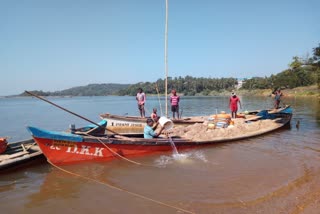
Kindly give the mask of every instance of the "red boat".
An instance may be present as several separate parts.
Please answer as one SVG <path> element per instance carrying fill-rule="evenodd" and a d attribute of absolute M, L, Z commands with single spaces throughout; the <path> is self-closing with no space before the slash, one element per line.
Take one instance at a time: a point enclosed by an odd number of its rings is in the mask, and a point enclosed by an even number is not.
<path fill-rule="evenodd" d="M 0 154 L 4 153 L 6 150 L 7 146 L 7 142 L 6 138 L 0 138 Z"/>
<path fill-rule="evenodd" d="M 179 136 L 172 138 L 163 138 L 145 139 L 142 137 L 133 137 L 114 135 L 102 135 L 88 136 L 88 132 L 84 135 L 80 132 L 71 133 L 50 131 L 34 127 L 28 127 L 29 130 L 42 151 L 49 161 L 55 164 L 61 164 L 74 163 L 84 161 L 105 161 L 121 157 L 138 156 L 155 153 L 172 151 L 172 141 L 178 150 L 187 149 L 213 144 L 220 142 L 225 142 L 239 140 L 260 135 L 274 131 L 290 123 L 292 112 L 291 108 L 287 108 L 283 111 L 280 111 L 272 115 L 269 125 L 258 129 L 253 129 L 245 133 L 239 133 L 238 135 L 222 136 L 224 137 L 219 136 L 204 140 L 197 140 L 184 138 Z M 251 121 L 248 123 L 243 123 L 250 127 L 255 123 L 259 123 L 260 117 L 258 121 Z M 268 126 L 272 123 L 272 126 Z"/>

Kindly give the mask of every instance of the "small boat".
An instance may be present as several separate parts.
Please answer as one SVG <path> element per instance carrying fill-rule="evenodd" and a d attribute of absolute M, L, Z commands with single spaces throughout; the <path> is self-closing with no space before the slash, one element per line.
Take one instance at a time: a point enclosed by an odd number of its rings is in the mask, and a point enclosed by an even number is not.
<path fill-rule="evenodd" d="M 20 141 L 19 142 L 7 143 L 6 148 L 3 153 L 0 154 L 0 171 L 6 169 L 19 166 L 32 160 L 39 158 L 44 157 L 42 152 L 40 148 L 32 138 L 31 139 Z"/>
<path fill-rule="evenodd" d="M 100 114 L 100 118 L 108 121 L 107 127 L 109 130 L 119 134 L 121 134 L 138 135 L 143 133 L 143 130 L 146 124 L 146 119 L 148 118 L 143 118 L 136 116 L 128 116 L 116 115 L 108 113 L 103 113 L 105 114 Z M 208 120 L 208 116 L 190 116 L 192 117 L 187 117 L 176 119 L 171 119 L 172 123 L 173 121 L 174 126 L 186 126 L 191 125 L 197 123 L 202 123 Z M 251 111 L 247 112 L 247 115 L 257 114 L 260 111 L 256 110 L 255 111 Z M 244 113 L 240 113 L 236 116 L 240 117 L 244 117 L 245 115 Z"/>
<path fill-rule="evenodd" d="M 76 163 L 86 161 L 106 161 L 121 157 L 128 157 L 167 152 L 172 151 L 172 143 L 179 150 L 197 148 L 221 142 L 227 142 L 249 138 L 268 133 L 277 130 L 290 123 L 292 115 L 292 110 L 289 106 L 284 109 L 270 113 L 264 111 L 258 113 L 257 116 L 251 115 L 251 120 L 240 118 L 236 122 L 240 127 L 238 130 L 246 131 L 237 133 L 235 125 L 228 133 L 229 128 L 213 129 L 209 131 L 213 134 L 207 139 L 202 138 L 200 131 L 198 133 L 199 139 L 195 138 L 196 135 L 188 138 L 181 135 L 177 135 L 169 137 L 163 137 L 151 139 L 144 139 L 142 135 L 139 137 L 134 137 L 118 135 L 93 136 L 83 135 L 79 132 L 73 133 L 50 131 L 39 128 L 29 126 L 28 129 L 48 160 L 54 164 L 63 164 Z M 205 129 L 203 133 L 209 133 L 204 124 L 192 124 L 190 130 L 194 130 L 197 126 Z M 182 134 L 188 130 L 188 127 L 180 127 L 183 129 Z M 225 135 L 218 135 L 219 132 Z"/>
<path fill-rule="evenodd" d="M 108 121 L 107 128 L 110 130 L 120 134 L 125 134 L 138 135 L 143 133 L 143 130 L 146 124 L 146 119 L 148 118 L 143 118 L 136 116 L 126 116 L 116 115 L 108 113 L 104 113 L 106 114 L 100 114 L 100 118 Z M 172 119 L 171 121 L 173 122 L 174 126 L 187 126 L 196 123 L 202 123 L 208 118 L 205 116 L 197 116 L 193 117 L 188 117 L 177 119 Z"/>

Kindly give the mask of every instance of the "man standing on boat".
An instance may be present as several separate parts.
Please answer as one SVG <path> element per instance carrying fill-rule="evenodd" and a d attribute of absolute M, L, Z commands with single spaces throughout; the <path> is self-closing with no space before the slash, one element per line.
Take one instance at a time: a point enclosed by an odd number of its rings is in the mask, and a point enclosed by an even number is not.
<path fill-rule="evenodd" d="M 179 105 L 180 97 L 176 94 L 176 90 L 174 88 L 171 92 L 172 94 L 170 98 L 171 108 L 172 113 L 173 115 L 173 119 L 175 119 L 175 113 L 177 113 L 177 119 L 179 119 Z"/>
<path fill-rule="evenodd" d="M 136 99 L 138 103 L 138 108 L 140 112 L 140 116 L 144 118 L 145 116 L 145 109 L 144 107 L 146 99 L 146 96 L 142 89 L 143 88 L 138 88 L 138 92 L 136 96 Z"/>
<path fill-rule="evenodd" d="M 232 118 L 236 118 L 238 109 L 238 102 L 240 106 L 240 108 L 242 108 L 241 106 L 241 102 L 239 97 L 237 97 L 235 92 L 232 92 L 231 96 L 229 100 L 229 105 L 231 112 L 231 116 Z"/>

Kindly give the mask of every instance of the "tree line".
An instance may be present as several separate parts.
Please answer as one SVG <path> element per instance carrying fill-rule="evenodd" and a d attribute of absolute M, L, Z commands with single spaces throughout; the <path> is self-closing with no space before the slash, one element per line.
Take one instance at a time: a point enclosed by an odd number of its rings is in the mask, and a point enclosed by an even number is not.
<path fill-rule="evenodd" d="M 117 95 L 118 91 L 124 88 L 126 88 L 130 86 L 130 84 L 115 84 L 112 83 L 108 84 L 90 84 L 86 86 L 79 86 L 64 90 L 52 92 L 45 92 L 41 90 L 39 90 L 31 91 L 35 94 L 42 96 L 98 96 Z M 20 96 L 30 96 L 25 92 L 19 95 Z"/>
<path fill-rule="evenodd" d="M 242 89 L 246 89 L 250 90 L 255 89 L 270 89 L 275 90 L 279 88 L 293 88 L 301 86 L 307 86 L 317 84 L 319 88 L 320 86 L 320 43 L 318 47 L 313 48 L 313 54 L 311 57 L 305 56 L 307 57 L 302 57 L 294 56 L 291 63 L 289 64 L 289 68 L 281 72 L 276 75 L 272 75 L 269 77 L 254 77 L 250 79 L 245 80 L 245 82 L 242 86 Z"/>
<path fill-rule="evenodd" d="M 302 57 L 294 56 L 291 63 L 289 64 L 289 68 L 275 75 L 271 75 L 270 77 L 254 77 L 249 79 L 245 79 L 244 83 L 241 88 L 242 89 L 252 90 L 257 89 L 270 89 L 274 90 L 280 88 L 292 88 L 317 84 L 320 88 L 320 43 L 317 47 L 313 48 L 313 55 L 310 57 Z M 86 86 L 80 86 L 60 91 L 52 92 L 34 91 L 32 92 L 42 96 L 101 96 L 112 95 L 127 96 L 125 95 L 135 96 L 137 92 L 138 88 L 142 88 L 146 94 L 165 94 L 165 79 L 159 79 L 155 82 L 142 82 L 135 84 L 90 84 Z M 225 90 L 230 91 L 237 87 L 238 81 L 236 78 L 199 78 L 190 76 L 180 77 L 167 77 L 168 91 L 169 94 L 171 89 L 176 89 L 178 93 L 182 93 L 187 96 L 202 95 L 209 95 L 213 92 L 218 93 Z M 21 96 L 29 96 L 25 93 L 22 93 Z"/>
<path fill-rule="evenodd" d="M 319 79 L 320 75 L 320 43 L 319 46 L 313 49 L 313 56 L 303 58 L 295 56 L 293 57 L 293 61 L 289 64 L 289 68 L 275 75 L 271 75 L 270 77 L 253 77 L 249 79 L 245 79 L 241 89 L 253 90 L 256 89 L 268 89 L 275 90 L 279 88 L 293 88 L 301 86 L 307 86 L 316 84 L 320 85 Z M 212 91 L 219 92 L 225 90 L 230 91 L 236 88 L 238 83 L 238 80 L 234 78 L 198 78 L 189 76 L 183 77 L 179 76 L 174 78 L 168 76 L 168 90 L 170 94 L 170 89 L 176 89 L 180 93 L 191 96 L 198 94 L 205 95 L 209 95 Z M 134 96 L 137 92 L 137 88 L 142 88 L 146 93 L 150 94 L 165 93 L 165 79 L 159 79 L 155 82 L 143 82 L 135 84 L 121 90 L 116 94 L 121 95 L 129 95 Z"/>
<path fill-rule="evenodd" d="M 168 93 L 172 89 L 176 89 L 178 92 L 188 96 L 193 96 L 200 93 L 204 95 L 209 95 L 210 91 L 215 91 L 230 90 L 234 88 L 237 83 L 237 79 L 233 78 L 198 78 L 189 76 L 183 77 L 179 76 L 174 78 L 170 77 L 167 78 L 168 83 Z M 133 96 L 136 95 L 138 88 L 142 88 L 145 93 L 152 94 L 165 94 L 165 79 L 159 79 L 155 82 L 142 82 L 137 84 L 131 85 L 127 88 L 123 89 L 118 92 L 118 95 L 129 95 Z"/>

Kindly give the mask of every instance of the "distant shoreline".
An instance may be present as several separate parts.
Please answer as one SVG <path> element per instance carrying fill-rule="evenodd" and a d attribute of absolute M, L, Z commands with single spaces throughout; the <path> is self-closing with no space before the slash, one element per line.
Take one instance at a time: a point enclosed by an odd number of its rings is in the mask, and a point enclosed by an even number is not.
<path fill-rule="evenodd" d="M 296 87 L 298 88 L 288 89 L 283 89 L 282 92 L 284 96 L 292 97 L 296 96 L 301 97 L 319 97 L 320 99 L 320 88 L 316 85 L 311 85 L 313 86 Z M 267 97 L 272 95 L 272 90 L 270 89 L 258 89 L 250 90 L 238 89 L 240 90 L 235 90 L 236 94 L 242 96 L 265 96 Z M 196 94 L 195 97 L 208 96 L 230 96 L 230 91 L 225 90 L 220 92 L 216 91 L 212 91 L 209 95 Z M 22 97 L 20 98 L 25 98 L 28 96 L 12 95 L 10 96 L 0 96 L 0 100 L 2 98 L 15 98 Z M 64 96 L 47 96 L 49 97 L 70 98 L 75 97 L 70 95 L 66 95 Z M 159 96 L 156 94 L 147 94 L 147 96 Z M 178 92 L 178 95 L 183 96 L 185 96 L 183 94 Z M 105 95 L 108 96 L 120 96 L 118 95 Z M 160 96 L 165 96 L 164 94 L 160 94 Z M 130 95 L 126 95 L 124 96 L 128 96 Z"/>
<path fill-rule="evenodd" d="M 320 97 L 320 90 L 318 86 L 317 85 L 313 85 L 311 86 L 307 86 L 299 87 L 291 89 L 285 89 L 281 90 L 284 96 L 292 97 L 296 96 L 303 97 Z M 251 91 L 247 90 L 241 90 L 241 89 L 237 91 L 239 95 L 248 96 L 269 96 L 272 94 L 272 90 L 268 89 L 256 89 Z"/>

